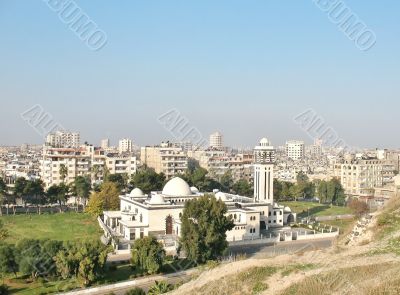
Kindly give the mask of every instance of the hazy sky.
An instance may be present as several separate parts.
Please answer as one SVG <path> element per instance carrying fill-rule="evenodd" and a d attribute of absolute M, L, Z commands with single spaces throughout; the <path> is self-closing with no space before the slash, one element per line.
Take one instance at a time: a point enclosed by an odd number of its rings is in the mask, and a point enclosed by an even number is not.
<path fill-rule="evenodd" d="M 98 145 L 101 138 L 110 138 L 114 144 L 118 138 L 130 137 L 139 145 L 157 143 L 174 137 L 156 120 L 160 115 L 175 107 L 205 136 L 216 130 L 223 133 L 226 144 L 233 146 L 252 146 L 262 137 L 268 137 L 275 146 L 281 144 L 287 139 L 303 139 L 311 142 L 310 138 L 292 119 L 308 108 L 314 109 L 349 145 L 372 147 L 400 147 L 399 124 L 400 94 L 400 4 L 399 0 L 385 1 L 345 1 L 351 9 L 376 35 L 376 45 L 368 51 L 360 51 L 313 1 L 224 0 L 94 1 L 75 1 L 107 36 L 108 43 L 99 51 L 91 51 L 47 5 L 45 1 L 0 0 L 0 145 L 43 142 L 41 136 L 19 115 L 37 103 L 66 129 L 80 131 L 82 139 Z"/>

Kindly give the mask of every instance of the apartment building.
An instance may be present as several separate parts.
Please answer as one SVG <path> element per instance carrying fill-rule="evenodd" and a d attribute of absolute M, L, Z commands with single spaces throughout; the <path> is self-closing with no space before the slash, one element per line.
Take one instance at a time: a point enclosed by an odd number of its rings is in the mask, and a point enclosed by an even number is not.
<path fill-rule="evenodd" d="M 82 176 L 89 175 L 91 166 L 91 161 L 94 151 L 94 147 L 86 145 L 76 148 L 59 148 L 44 146 L 40 169 L 40 176 L 46 187 L 50 187 L 52 185 L 57 185 L 63 182 L 66 183 L 72 183 L 77 176 Z M 66 167 L 67 170 L 64 176 L 61 172 L 61 167 Z"/>
<path fill-rule="evenodd" d="M 137 169 L 137 160 L 135 156 L 130 156 L 130 157 L 118 155 L 114 155 L 108 154 L 105 160 L 106 164 L 110 174 L 126 174 L 129 176 L 136 173 Z"/>
<path fill-rule="evenodd" d="M 211 134 L 209 138 L 209 142 L 210 148 L 214 148 L 219 150 L 223 149 L 223 137 L 221 133 L 219 132 L 215 132 Z"/>
<path fill-rule="evenodd" d="M 133 151 L 133 147 L 132 140 L 128 139 L 129 138 L 124 138 L 119 141 L 119 153 L 124 153 L 131 152 Z"/>
<path fill-rule="evenodd" d="M 102 139 L 100 143 L 100 147 L 103 149 L 105 149 L 109 148 L 110 144 L 110 140 L 108 139 Z"/>
<path fill-rule="evenodd" d="M 186 170 L 188 166 L 188 158 L 186 154 L 181 147 L 177 147 L 173 144 L 168 142 L 164 142 L 159 145 L 150 147 L 151 146 L 141 147 L 141 164 L 154 169 L 158 173 L 164 173 L 167 179 L 171 178 L 176 175 L 183 174 Z"/>
<path fill-rule="evenodd" d="M 80 143 L 80 135 L 78 132 L 60 131 L 55 131 L 57 132 L 50 133 L 47 135 L 46 140 L 46 145 L 53 147 L 64 147 L 66 148 L 71 147 L 75 147 L 75 148 L 79 147 Z"/>
<path fill-rule="evenodd" d="M 334 177 L 339 178 L 346 194 L 353 196 L 359 196 L 374 195 L 374 188 L 382 188 L 387 182 L 393 181 L 394 171 L 394 166 L 386 161 L 375 158 L 354 158 L 339 161 L 334 164 L 333 173 Z"/>
<path fill-rule="evenodd" d="M 291 159 L 294 160 L 298 160 L 304 158 L 305 150 L 305 146 L 304 141 L 291 140 L 286 142 L 286 148 L 285 146 L 286 152 L 286 156 Z"/>
<path fill-rule="evenodd" d="M 103 150 L 89 145 L 84 145 L 77 148 L 56 148 L 44 146 L 43 151 L 42 158 L 40 162 L 40 176 L 46 187 L 56 184 L 73 182 L 77 176 L 89 176 L 93 182 L 102 181 L 104 177 L 105 166 L 111 174 L 125 173 L 129 176 L 136 173 L 137 168 L 136 157 L 130 156 L 125 156 L 110 154 L 105 154 Z M 66 167 L 66 175 L 63 174 L 61 167 Z"/>

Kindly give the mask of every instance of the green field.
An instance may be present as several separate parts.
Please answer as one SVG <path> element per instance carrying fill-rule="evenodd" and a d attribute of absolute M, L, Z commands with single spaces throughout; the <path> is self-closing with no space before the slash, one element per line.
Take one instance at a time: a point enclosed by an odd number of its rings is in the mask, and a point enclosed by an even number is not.
<path fill-rule="evenodd" d="M 279 204 L 287 206 L 291 208 L 293 212 L 297 213 L 300 218 L 320 216 L 330 216 L 335 215 L 352 214 L 351 210 L 347 207 L 338 206 L 322 204 L 311 202 L 291 201 L 289 202 L 282 202 Z"/>
<path fill-rule="evenodd" d="M 9 236 L 5 242 L 14 243 L 23 238 L 46 239 L 50 239 L 62 241 L 76 240 L 91 239 L 91 240 L 98 239 L 102 233 L 96 219 L 87 214 L 79 213 L 59 213 L 55 214 L 43 214 L 39 215 L 35 214 L 27 215 L 12 215 L 0 217 L 9 232 Z"/>

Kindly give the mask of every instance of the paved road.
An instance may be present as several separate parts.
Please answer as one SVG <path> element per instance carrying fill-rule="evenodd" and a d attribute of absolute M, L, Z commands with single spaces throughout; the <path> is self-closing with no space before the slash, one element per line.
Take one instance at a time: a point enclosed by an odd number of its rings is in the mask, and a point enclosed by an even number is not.
<path fill-rule="evenodd" d="M 245 245 L 236 245 L 229 248 L 233 255 L 238 254 L 245 254 L 250 257 L 259 259 L 271 257 L 279 255 L 296 253 L 315 250 L 325 248 L 332 246 L 333 238 L 325 238 L 321 239 L 302 241 L 296 241 L 280 242 L 275 245 L 273 244 L 267 244 Z"/>

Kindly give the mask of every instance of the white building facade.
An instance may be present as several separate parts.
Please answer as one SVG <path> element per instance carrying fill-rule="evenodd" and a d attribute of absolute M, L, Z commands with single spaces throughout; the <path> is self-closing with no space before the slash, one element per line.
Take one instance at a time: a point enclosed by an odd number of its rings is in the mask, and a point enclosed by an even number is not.
<path fill-rule="evenodd" d="M 167 182 L 162 191 L 144 194 L 140 188 L 135 188 L 128 194 L 120 196 L 120 211 L 103 211 L 103 223 L 106 237 L 111 238 L 110 233 L 128 243 L 145 236 L 155 236 L 160 240 L 177 239 L 181 234 L 181 217 L 186 202 L 206 195 L 195 187 L 191 187 L 180 177 L 175 177 Z M 227 232 L 227 241 L 236 241 L 260 238 L 263 232 L 270 229 L 278 229 L 295 222 L 296 216 L 289 208 L 274 203 L 273 196 L 273 163 L 274 151 L 268 140 L 263 139 L 255 149 L 257 161 L 256 166 L 261 170 L 267 169 L 270 174 L 270 178 L 263 178 L 257 175 L 259 189 L 255 187 L 261 193 L 253 198 L 215 191 L 211 193 L 218 199 L 225 203 L 228 209 L 227 215 L 231 216 L 235 225 L 233 229 Z"/>
<path fill-rule="evenodd" d="M 293 160 L 297 160 L 302 159 L 304 158 L 305 150 L 305 146 L 304 141 L 291 140 L 286 142 L 286 153 L 287 157 Z"/>
<path fill-rule="evenodd" d="M 215 149 L 219 150 L 223 149 L 223 137 L 221 133 L 219 132 L 215 132 L 211 134 L 209 140 L 209 145 L 211 148 L 215 148 Z"/>
<path fill-rule="evenodd" d="M 119 153 L 124 153 L 131 152 L 133 151 L 133 147 L 132 140 L 128 139 L 129 138 L 126 138 L 119 140 Z"/>

